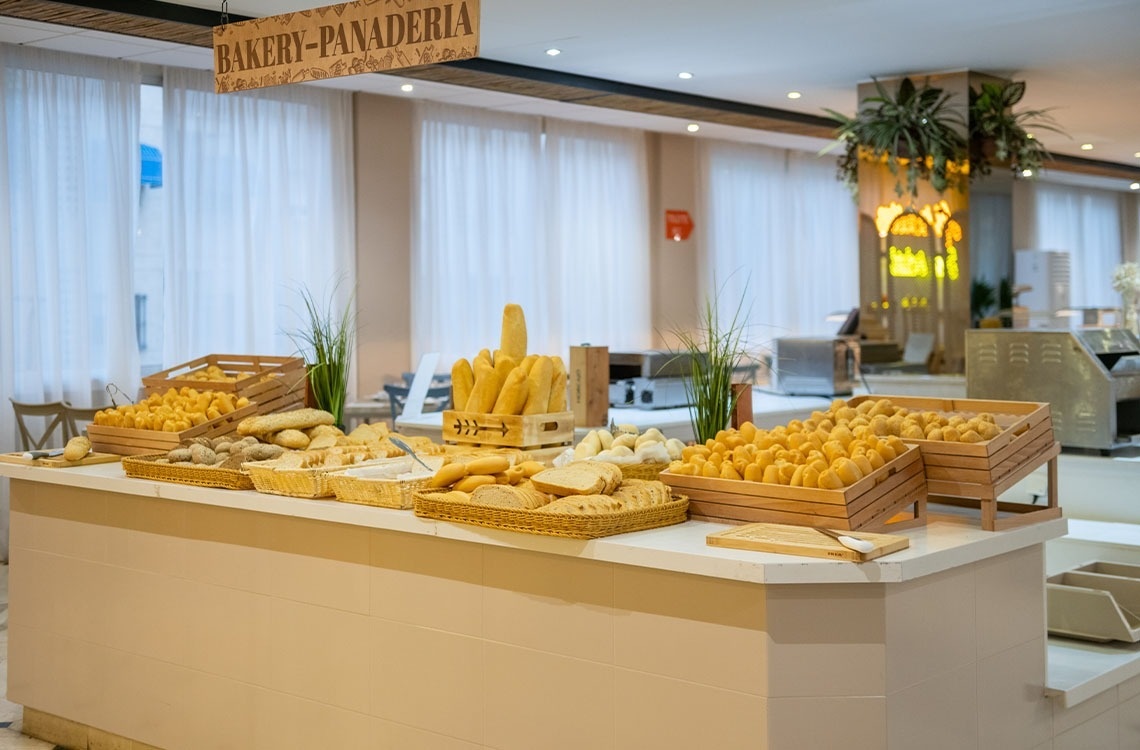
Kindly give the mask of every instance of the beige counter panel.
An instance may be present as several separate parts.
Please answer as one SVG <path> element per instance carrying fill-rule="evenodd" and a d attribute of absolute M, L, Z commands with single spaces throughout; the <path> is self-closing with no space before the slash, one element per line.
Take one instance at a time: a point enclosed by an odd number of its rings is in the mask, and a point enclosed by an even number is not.
<path fill-rule="evenodd" d="M 973 539 L 971 528 L 946 521 L 913 534 L 909 563 L 851 564 L 697 546 L 710 524 L 693 524 L 588 543 L 526 536 L 424 521 L 405 512 L 137 482 L 89 469 L 80 474 L 40 470 L 13 481 L 9 696 L 28 707 L 166 750 L 214 748 L 491 748 L 498 750 L 609 748 L 788 748 L 1030 747 L 1052 739 L 1052 706 L 1044 694 L 1043 540 L 1064 532 L 1063 521 Z M 739 578 L 828 579 L 832 582 L 774 584 Z M 661 564 L 716 571 L 720 577 L 662 568 Z M 311 516 L 358 511 L 337 521 Z M 855 570 L 863 580 L 843 582 Z"/>

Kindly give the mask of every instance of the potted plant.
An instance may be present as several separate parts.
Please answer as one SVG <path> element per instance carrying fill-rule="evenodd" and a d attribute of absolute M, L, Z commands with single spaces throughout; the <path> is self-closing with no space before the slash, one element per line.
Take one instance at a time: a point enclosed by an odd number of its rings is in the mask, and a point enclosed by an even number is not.
<path fill-rule="evenodd" d="M 288 334 L 306 361 L 309 388 L 316 407 L 334 415 L 336 425 L 344 426 L 343 411 L 346 399 L 351 353 L 353 349 L 355 320 L 353 313 L 353 302 L 351 297 L 340 315 L 334 315 L 330 302 L 326 305 L 319 305 L 307 288 L 300 291 L 304 303 L 307 326 Z"/>
<path fill-rule="evenodd" d="M 745 358 L 743 300 L 741 299 L 727 324 L 722 321 L 718 301 L 719 294 L 706 299 L 696 331 L 675 329 L 674 334 L 679 343 L 679 350 L 674 350 L 674 355 L 688 354 L 692 363 L 690 374 L 683 379 L 690 406 L 690 417 L 695 439 L 702 443 L 715 437 L 717 433 L 728 426 L 739 396 L 732 383 L 734 373 Z"/>
<path fill-rule="evenodd" d="M 970 88 L 969 116 L 970 120 L 970 179 L 991 174 L 993 162 L 1008 163 L 1015 177 L 1023 177 L 1026 170 L 1036 175 L 1050 155 L 1042 143 L 1031 132 L 1048 131 L 1064 134 L 1046 110 L 1024 110 L 1014 113 L 1013 108 L 1024 96 L 1025 82 L 983 83 L 979 89 Z"/>
<path fill-rule="evenodd" d="M 896 176 L 896 192 L 901 198 L 905 193 L 917 198 L 919 179 L 926 179 L 940 194 L 952 185 L 961 185 L 962 174 L 953 168 L 953 164 L 967 155 L 966 124 L 961 114 L 947 106 L 953 95 L 926 82 L 918 86 L 908 77 L 901 80 L 895 93 L 889 92 L 878 80 L 874 81 L 878 96 L 865 97 L 854 117 L 848 117 L 833 110 L 826 110 L 837 123 L 836 136 L 845 148 L 838 167 L 839 177 L 855 192 L 859 159 L 885 160 L 891 174 Z"/>
<path fill-rule="evenodd" d="M 970 294 L 971 320 L 975 326 L 983 319 L 987 317 L 994 308 L 997 302 L 997 291 L 993 285 L 981 278 L 972 279 Z"/>

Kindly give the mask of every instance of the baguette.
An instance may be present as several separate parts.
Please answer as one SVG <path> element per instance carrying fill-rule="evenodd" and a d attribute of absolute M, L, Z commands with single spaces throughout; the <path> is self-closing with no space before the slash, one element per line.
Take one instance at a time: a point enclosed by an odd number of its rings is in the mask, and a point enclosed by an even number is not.
<path fill-rule="evenodd" d="M 474 372 L 470 362 L 465 358 L 461 358 L 454 363 L 451 370 L 452 384 L 452 396 L 453 408 L 460 411 L 465 410 L 474 384 Z"/>
<path fill-rule="evenodd" d="M 475 380 L 465 410 L 469 412 L 484 414 L 488 413 L 492 410 L 500 390 L 501 383 L 497 372 L 494 367 L 478 357 L 475 364 Z"/>
<path fill-rule="evenodd" d="M 546 413 L 549 404 L 554 371 L 554 363 L 550 357 L 543 356 L 536 361 L 529 375 L 528 392 L 527 400 L 522 412 L 524 415 L 541 414 Z"/>
<path fill-rule="evenodd" d="M 547 409 L 547 413 L 558 413 L 566 410 L 567 381 L 568 377 L 567 371 L 561 356 L 555 356 L 551 358 L 553 362 L 553 376 Z"/>
<path fill-rule="evenodd" d="M 521 414 L 527 400 L 529 383 L 526 372 L 521 365 L 510 371 L 492 409 L 492 414 L 503 415 L 516 415 Z"/>
<path fill-rule="evenodd" d="M 524 359 L 527 355 L 527 333 L 524 313 L 520 305 L 512 303 L 505 305 L 503 312 L 502 319 L 500 348 L 505 355 L 511 357 L 516 363 Z"/>

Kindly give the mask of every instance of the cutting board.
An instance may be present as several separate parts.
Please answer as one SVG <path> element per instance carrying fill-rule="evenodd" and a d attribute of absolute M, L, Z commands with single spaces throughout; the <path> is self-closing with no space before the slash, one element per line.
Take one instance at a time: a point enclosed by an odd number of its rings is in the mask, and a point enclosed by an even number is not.
<path fill-rule="evenodd" d="M 122 456 L 116 454 L 92 452 L 79 461 L 68 461 L 60 456 L 48 458 L 30 459 L 23 457 L 22 453 L 8 453 L 0 454 L 0 462 L 10 463 L 47 468 L 67 468 L 93 464 L 107 463 L 121 460 Z"/>
<path fill-rule="evenodd" d="M 777 553 L 864 562 L 909 547 L 909 538 L 904 536 L 866 532 L 842 531 L 844 535 L 871 542 L 875 548 L 864 554 L 843 546 L 839 542 L 810 527 L 768 523 L 753 523 L 710 534 L 706 538 L 707 545 Z"/>

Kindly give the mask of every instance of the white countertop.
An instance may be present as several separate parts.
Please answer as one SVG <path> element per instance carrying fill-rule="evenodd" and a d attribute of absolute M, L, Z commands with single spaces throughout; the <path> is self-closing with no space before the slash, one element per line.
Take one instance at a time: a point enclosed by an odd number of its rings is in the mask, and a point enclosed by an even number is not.
<path fill-rule="evenodd" d="M 873 561 L 857 564 L 841 561 L 712 547 L 705 543 L 706 534 L 728 528 L 721 524 L 693 521 L 678 525 L 587 541 L 510 532 L 420 518 L 410 512 L 325 500 L 309 500 L 244 491 L 211 489 L 125 477 L 118 462 L 65 469 L 53 469 L 0 463 L 0 475 L 17 480 L 83 487 L 88 489 L 224 507 L 431 536 L 733 580 L 773 584 L 844 583 L 890 583 L 910 580 L 1044 542 L 1066 534 L 1065 518 L 1000 532 L 982 532 L 977 519 L 931 514 L 928 526 L 901 532 L 910 538 L 910 548 Z"/>
<path fill-rule="evenodd" d="M 1100 643 L 1050 636 L 1047 645 L 1047 671 L 1045 692 L 1065 708 L 1071 707 L 1140 674 L 1140 643 L 1134 644 L 1116 642 Z"/>

